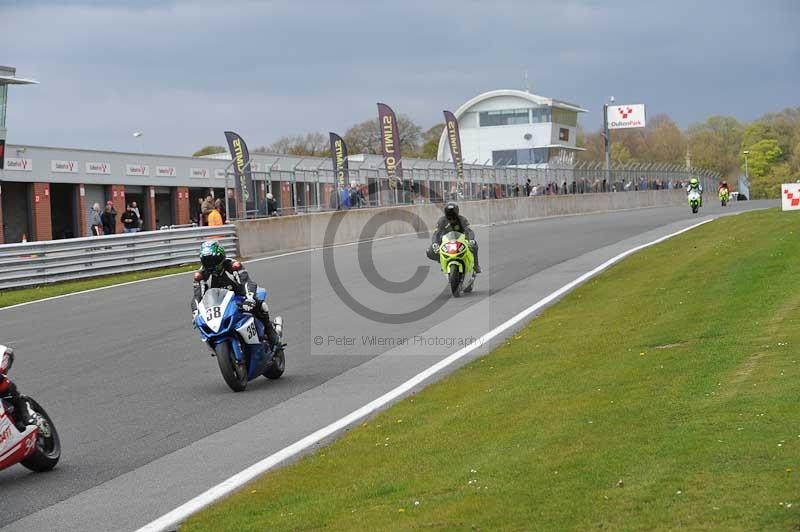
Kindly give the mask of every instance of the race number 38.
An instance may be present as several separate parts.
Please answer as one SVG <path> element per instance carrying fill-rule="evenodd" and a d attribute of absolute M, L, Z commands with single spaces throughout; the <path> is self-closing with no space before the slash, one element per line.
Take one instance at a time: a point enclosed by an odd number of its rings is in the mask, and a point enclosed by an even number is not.
<path fill-rule="evenodd" d="M 219 318 L 221 315 L 221 310 L 220 306 L 214 306 L 207 309 L 206 312 L 205 321 L 209 321 L 215 318 Z"/>
<path fill-rule="evenodd" d="M 249 341 L 256 337 L 257 334 L 255 322 L 251 322 L 246 329 L 247 337 L 247 341 Z"/>

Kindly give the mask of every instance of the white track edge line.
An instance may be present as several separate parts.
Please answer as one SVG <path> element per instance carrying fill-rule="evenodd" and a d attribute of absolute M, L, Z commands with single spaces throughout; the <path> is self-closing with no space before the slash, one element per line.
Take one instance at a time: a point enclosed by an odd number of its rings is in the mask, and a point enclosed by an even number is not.
<path fill-rule="evenodd" d="M 216 485 L 161 517 L 138 529 L 137 532 L 163 532 L 179 524 L 193 514 L 234 491 L 280 463 L 300 453 L 328 437 L 367 416 L 401 396 L 437 373 L 491 340 L 503 332 L 582 283 L 633 253 L 662 242 L 713 221 L 711 218 L 625 251 L 615 256 L 563 286 L 480 337 L 474 342 L 452 354 L 381 396 L 347 415 L 273 454 Z"/>

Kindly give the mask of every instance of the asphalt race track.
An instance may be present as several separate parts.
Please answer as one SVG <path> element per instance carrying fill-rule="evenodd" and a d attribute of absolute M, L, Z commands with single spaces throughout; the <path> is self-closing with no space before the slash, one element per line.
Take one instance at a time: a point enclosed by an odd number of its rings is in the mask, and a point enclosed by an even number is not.
<path fill-rule="evenodd" d="M 130 530 L 140 527 L 242 469 L 365 404 L 461 347 L 458 343 L 471 334 L 477 336 L 617 253 L 723 212 L 719 206 L 708 205 L 698 217 L 682 207 L 575 216 L 477 228 L 482 269 L 475 292 L 456 300 L 442 293 L 446 280 L 423 254 L 424 241 L 413 235 L 336 248 L 333 257 L 340 283 L 330 283 L 319 250 L 247 263 L 251 276 L 270 291 L 271 313 L 284 315 L 287 346 L 287 372 L 281 381 L 254 380 L 243 394 L 230 392 L 190 323 L 191 273 L 0 310 L 0 342 L 14 347 L 18 355 L 11 375 L 22 391 L 36 398 L 51 414 L 61 434 L 63 453 L 59 467 L 49 474 L 34 474 L 18 465 L 0 473 L 0 530 Z M 387 295 L 366 281 L 357 257 L 371 248 L 377 272 L 390 282 L 406 281 L 422 265 L 422 285 Z M 336 293 L 344 290 L 370 310 L 359 313 L 347 307 Z M 732 204 L 725 213 L 776 205 L 773 201 Z M 403 323 L 380 323 L 378 313 L 410 313 Z M 428 305 L 430 315 L 419 314 Z"/>

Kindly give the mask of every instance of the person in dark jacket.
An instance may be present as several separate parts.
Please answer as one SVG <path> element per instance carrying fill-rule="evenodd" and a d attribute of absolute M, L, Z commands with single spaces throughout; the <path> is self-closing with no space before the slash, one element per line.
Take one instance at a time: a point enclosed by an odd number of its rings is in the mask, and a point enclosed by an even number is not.
<path fill-rule="evenodd" d="M 240 262 L 226 258 L 225 250 L 215 239 L 202 243 L 200 252 L 201 269 L 194 274 L 193 295 L 191 306 L 193 312 L 197 314 L 197 306 L 208 288 L 225 288 L 245 298 L 241 309 L 252 314 L 264 324 L 267 339 L 274 348 L 280 344 L 280 339 L 269 317 L 269 311 L 266 301 L 258 300 L 256 294 L 258 286 L 249 276 L 248 272 Z"/>
<path fill-rule="evenodd" d="M 103 233 L 106 235 L 112 235 L 116 233 L 116 217 L 117 213 L 111 201 L 108 201 L 105 207 L 104 211 L 101 215 L 101 221 L 103 228 Z"/>
<path fill-rule="evenodd" d="M 266 197 L 267 209 L 267 216 L 278 216 L 278 202 L 274 197 L 272 193 L 267 193 Z"/>
<path fill-rule="evenodd" d="M 441 242 L 442 236 L 451 231 L 455 231 L 464 234 L 468 241 L 474 257 L 474 267 L 475 273 L 481 273 L 478 257 L 478 246 L 474 232 L 470 227 L 467 219 L 459 214 L 459 206 L 454 202 L 450 202 L 445 207 L 443 216 L 437 221 L 437 228 L 433 235 L 431 244 L 428 248 L 427 255 L 431 260 L 438 260 L 438 254 L 435 250 Z"/>
<path fill-rule="evenodd" d="M 137 214 L 129 204 L 126 210 L 121 216 L 120 220 L 124 225 L 124 233 L 136 233 L 139 229 L 139 218 Z"/>

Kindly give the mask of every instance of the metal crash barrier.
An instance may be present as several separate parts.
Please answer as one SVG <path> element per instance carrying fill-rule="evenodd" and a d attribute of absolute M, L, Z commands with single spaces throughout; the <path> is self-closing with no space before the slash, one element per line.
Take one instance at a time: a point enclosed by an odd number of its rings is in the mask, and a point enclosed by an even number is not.
<path fill-rule="evenodd" d="M 226 249 L 235 250 L 237 243 L 235 225 L 224 225 L 215 227 L 198 227 L 48 241 L 0 245 L 0 289 L 29 286 L 178 265 L 197 261 L 200 242 L 216 238 Z"/>

